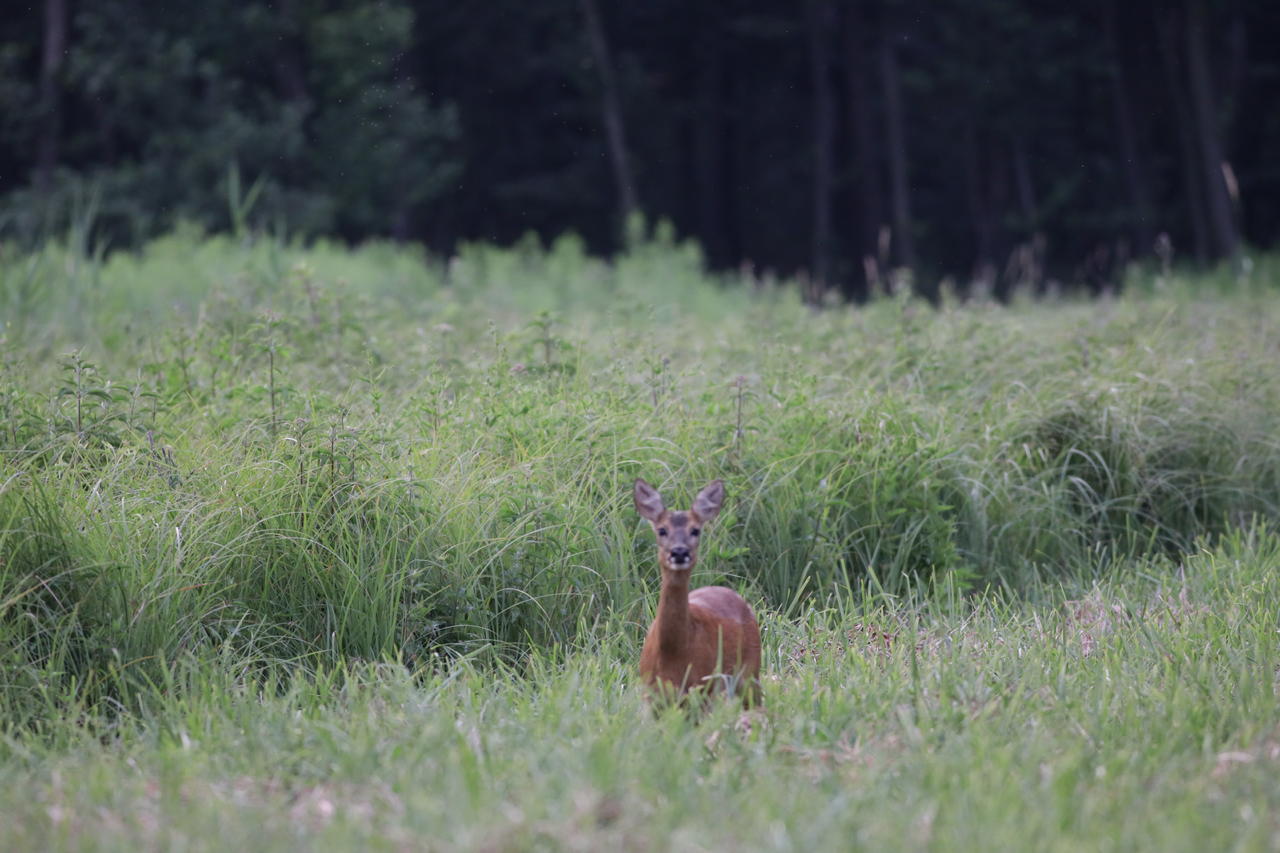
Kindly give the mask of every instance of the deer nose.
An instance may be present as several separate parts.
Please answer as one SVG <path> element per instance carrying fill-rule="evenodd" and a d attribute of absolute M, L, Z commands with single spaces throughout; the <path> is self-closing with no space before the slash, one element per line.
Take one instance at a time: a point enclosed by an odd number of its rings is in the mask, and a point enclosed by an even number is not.
<path fill-rule="evenodd" d="M 680 563 L 687 562 L 690 556 L 690 552 L 687 546 L 676 546 L 670 549 L 670 555 L 673 562 Z"/>

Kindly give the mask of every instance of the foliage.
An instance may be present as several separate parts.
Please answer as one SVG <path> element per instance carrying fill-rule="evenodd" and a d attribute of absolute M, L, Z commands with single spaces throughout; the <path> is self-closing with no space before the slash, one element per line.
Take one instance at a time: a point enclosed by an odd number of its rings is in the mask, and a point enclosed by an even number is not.
<path fill-rule="evenodd" d="M 74 196 L 93 186 L 102 202 L 95 222 L 99 238 L 131 246 L 184 220 L 218 231 L 243 224 L 248 214 L 256 228 L 349 235 L 403 231 L 402 219 L 456 176 L 459 165 L 449 146 L 458 133 L 455 111 L 428 99 L 400 68 L 414 29 L 413 11 L 399 3 L 350 3 L 331 8 L 310 4 L 212 4 L 193 10 L 142 0 L 108 0 L 76 8 L 64 84 L 71 102 L 94 119 L 89 126 L 72 121 L 65 145 L 67 165 L 50 188 L 9 188 L 10 233 L 41 239 L 74 215 Z M 239 181 L 256 182 L 259 194 L 251 210 L 228 212 L 227 196 Z M 290 81 L 284 91 L 273 91 L 261 78 L 265 68 Z M 120 25 L 143 18 L 146 25 Z"/>
<path fill-rule="evenodd" d="M 1079 7 L 1005 0 L 937 1 L 926 16 L 900 0 L 774 4 L 737 0 L 691 10 L 685 2 L 599 4 L 640 209 L 697 239 L 717 268 L 813 269 L 812 236 L 825 209 L 833 281 L 861 297 L 888 282 L 906 227 L 918 250 L 921 281 L 940 271 L 1004 294 L 1024 283 L 1051 288 L 1053 280 L 1115 286 L 1129 258 L 1166 254 L 1208 261 L 1235 251 L 1211 240 L 1207 187 L 1224 160 L 1230 168 L 1219 226 L 1264 249 L 1275 242 L 1280 194 L 1268 154 L 1280 143 L 1274 100 L 1277 59 L 1263 47 L 1280 36 L 1280 20 L 1267 4 L 1096 0 Z M 35 245 L 63 226 L 91 191 L 100 193 L 98 237 L 132 249 L 188 220 L 206 229 L 420 240 L 444 254 L 471 240 L 510 243 L 532 230 L 547 240 L 568 229 L 581 233 L 595 252 L 626 248 L 601 107 L 601 75 L 589 47 L 581 2 L 492 0 L 482 5 L 394 0 L 211 0 L 194 9 L 154 0 L 42 1 L 0 20 L 0 233 Z M 45 71 L 46 16 L 61 8 L 69 16 L 61 66 Z M 886 177 L 898 156 L 906 168 L 909 220 L 895 222 Z M 901 66 L 901 117 L 891 134 L 884 48 Z M 232 175 L 260 192 L 246 217 L 227 209 Z M 829 158 L 816 155 L 815 112 L 830 102 Z M 1190 61 L 1192 32 L 1203 40 L 1204 71 Z M 813 34 L 807 24 L 821 8 L 830 24 Z M 818 48 L 831 58 L 825 74 L 812 72 Z M 1210 137 L 1222 155 L 1205 169 Z M 1202 87 L 1209 98 L 1202 110 L 1191 95 Z"/>

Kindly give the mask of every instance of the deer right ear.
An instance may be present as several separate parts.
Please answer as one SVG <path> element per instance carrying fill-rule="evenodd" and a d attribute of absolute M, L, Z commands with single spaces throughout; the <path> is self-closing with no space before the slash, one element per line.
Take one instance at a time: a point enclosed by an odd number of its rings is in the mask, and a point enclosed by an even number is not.
<path fill-rule="evenodd" d="M 641 516 L 653 523 L 661 516 L 665 509 L 663 502 L 658 491 L 642 479 L 637 478 L 634 488 L 634 498 L 636 509 Z"/>
<path fill-rule="evenodd" d="M 723 480 L 717 479 L 708 484 L 695 498 L 693 510 L 702 521 L 709 522 L 719 514 L 725 495 Z"/>

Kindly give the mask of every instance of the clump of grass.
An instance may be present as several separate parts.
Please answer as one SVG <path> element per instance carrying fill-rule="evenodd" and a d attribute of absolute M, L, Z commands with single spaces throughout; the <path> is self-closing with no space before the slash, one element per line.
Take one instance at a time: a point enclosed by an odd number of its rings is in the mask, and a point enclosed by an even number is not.
<path fill-rule="evenodd" d="M 16 474 L 0 486 L 0 623 L 0 659 L 4 674 L 0 695 L 0 719 L 15 727 L 52 722 L 71 707 L 110 696 L 103 683 L 113 666 L 116 651 L 109 641 L 124 632 L 111 623 L 112 599 L 119 593 L 83 542 L 67 525 L 42 489 Z"/>

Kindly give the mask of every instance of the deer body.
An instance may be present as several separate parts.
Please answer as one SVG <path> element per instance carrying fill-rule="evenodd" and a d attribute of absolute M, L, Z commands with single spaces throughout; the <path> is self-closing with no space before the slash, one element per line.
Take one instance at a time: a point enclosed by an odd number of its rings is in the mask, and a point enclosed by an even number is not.
<path fill-rule="evenodd" d="M 641 515 L 650 521 L 657 535 L 662 581 L 657 614 L 647 634 L 640 657 L 640 673 L 652 692 L 682 699 L 692 689 L 709 693 L 726 691 L 741 694 L 746 702 L 759 702 L 760 637 L 757 622 L 748 603 L 735 591 L 718 585 L 689 590 L 689 583 L 703 524 L 716 517 L 723 499 L 723 484 L 718 479 L 701 491 L 691 511 L 668 511 L 657 492 L 641 479 L 635 485 L 636 506 Z"/>

